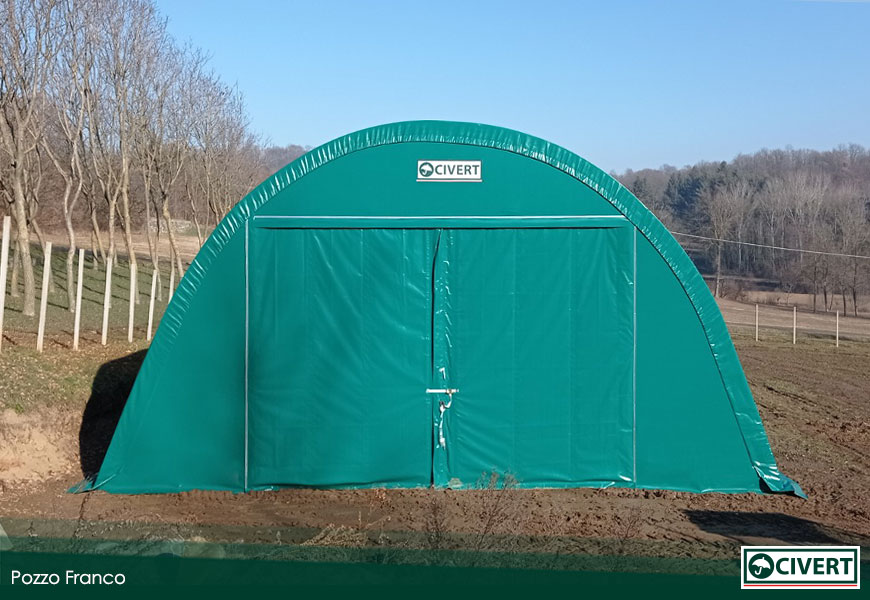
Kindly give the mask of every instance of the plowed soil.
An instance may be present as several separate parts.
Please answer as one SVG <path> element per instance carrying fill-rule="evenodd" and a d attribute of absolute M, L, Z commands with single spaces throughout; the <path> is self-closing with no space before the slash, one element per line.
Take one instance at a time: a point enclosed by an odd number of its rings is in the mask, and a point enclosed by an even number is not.
<path fill-rule="evenodd" d="M 163 495 L 117 496 L 102 493 L 66 494 L 100 458 L 100 449 L 84 448 L 80 457 L 79 435 L 88 427 L 111 428 L 113 403 L 125 396 L 144 353 L 131 346 L 86 346 L 75 364 L 93 365 L 93 388 L 65 403 L 40 402 L 24 411 L 5 410 L 0 419 L 0 521 L 9 536 L 29 536 L 134 539 L 194 539 L 218 542 L 297 543 L 344 546 L 403 544 L 415 547 L 532 550 L 558 545 L 560 551 L 734 559 L 736 546 L 745 543 L 791 543 L 870 544 L 870 343 L 844 342 L 836 349 L 831 341 L 804 339 L 792 346 L 790 334 L 757 342 L 738 333 L 735 342 L 781 469 L 801 484 L 810 498 L 747 494 L 732 495 L 608 489 L 473 491 L 390 490 L 331 491 L 295 489 L 247 494 L 200 492 Z M 70 351 L 49 347 L 46 357 L 69 362 Z M 15 365 L 2 364 L 5 373 L 15 372 Z M 38 477 L 20 476 L 39 467 Z M 17 366 L 30 374 L 34 366 Z M 90 371 L 75 375 L 88 379 Z M 121 360 L 106 361 L 113 354 Z"/>

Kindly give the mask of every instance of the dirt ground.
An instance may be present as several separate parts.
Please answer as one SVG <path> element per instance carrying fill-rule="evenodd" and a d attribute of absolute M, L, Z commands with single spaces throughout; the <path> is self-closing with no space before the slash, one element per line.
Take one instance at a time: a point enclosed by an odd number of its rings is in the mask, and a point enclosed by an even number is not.
<path fill-rule="evenodd" d="M 133 346 L 117 343 L 106 348 L 89 341 L 77 356 L 58 345 L 48 345 L 49 368 L 38 354 L 21 352 L 0 354 L 1 371 L 23 380 L 38 376 L 39 385 L 8 380 L 2 393 L 30 395 L 24 410 L 0 409 L 0 523 L 10 537 L 73 537 L 93 539 L 191 539 L 221 543 L 312 544 L 334 546 L 404 545 L 419 548 L 454 548 L 551 551 L 554 543 L 560 552 L 733 559 L 740 543 L 791 543 L 870 544 L 870 344 L 846 341 L 837 349 L 827 340 L 807 340 L 793 347 L 789 334 L 757 342 L 738 332 L 735 341 L 781 469 L 801 484 L 810 498 L 747 494 L 733 495 L 609 489 L 466 491 L 396 490 L 330 491 L 299 489 L 243 494 L 200 492 L 163 495 L 120 496 L 103 493 L 71 494 L 65 491 L 79 481 L 93 456 L 80 456 L 79 437 L 96 405 L 105 412 L 104 399 L 125 396 L 142 360 L 144 344 Z M 123 356 L 115 381 L 107 384 L 97 376 L 102 364 Z M 61 393 L 67 400 L 51 402 Z"/>

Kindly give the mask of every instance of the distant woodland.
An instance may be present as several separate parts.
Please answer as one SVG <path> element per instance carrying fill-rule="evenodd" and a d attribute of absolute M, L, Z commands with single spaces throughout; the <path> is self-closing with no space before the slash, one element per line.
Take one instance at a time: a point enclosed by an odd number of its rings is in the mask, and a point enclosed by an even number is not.
<path fill-rule="evenodd" d="M 870 288 L 870 259 L 836 255 L 870 256 L 870 150 L 854 144 L 827 151 L 784 149 L 742 154 L 728 162 L 702 162 L 682 168 L 668 166 L 614 174 L 674 232 L 691 234 L 699 237 L 677 236 L 702 271 L 712 275 L 712 287 L 718 296 L 748 286 L 766 285 L 787 291 L 814 294 L 814 310 L 831 310 L 835 303 L 841 312 L 855 312 L 857 298 Z M 801 249 L 814 252 L 793 252 L 777 248 Z M 728 242 L 698 239 L 711 238 Z"/>
<path fill-rule="evenodd" d="M 200 244 L 231 207 L 261 180 L 308 149 L 300 146 L 274 146 L 251 131 L 241 92 L 212 71 L 205 51 L 173 39 L 152 0 L 0 0 L 0 199 L 0 214 L 13 216 L 12 293 L 23 293 L 23 313 L 34 315 L 36 291 L 31 244 L 44 244 L 45 232 L 65 232 L 68 281 L 72 281 L 76 248 L 91 249 L 96 267 L 123 258 L 133 270 L 139 259 L 133 251 L 133 235 L 147 237 L 151 265 L 158 267 L 157 239 L 169 239 L 173 264 L 183 272 L 173 223 L 189 220 Z M 704 272 L 713 274 L 714 292 L 724 295 L 735 285 L 764 285 L 815 294 L 817 309 L 827 310 L 837 301 L 854 312 L 857 297 L 870 289 L 870 259 L 778 250 L 769 246 L 860 256 L 870 255 L 870 151 L 853 144 L 828 151 L 765 150 L 719 163 L 701 163 L 685 168 L 664 167 L 616 174 L 672 231 L 760 246 L 678 237 Z M 73 285 L 67 285 L 69 308 L 73 309 Z"/>

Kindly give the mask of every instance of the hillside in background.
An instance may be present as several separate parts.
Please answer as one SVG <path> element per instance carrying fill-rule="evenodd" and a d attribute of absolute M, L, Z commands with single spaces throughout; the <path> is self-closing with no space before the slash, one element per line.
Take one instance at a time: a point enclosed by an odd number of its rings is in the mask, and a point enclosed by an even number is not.
<path fill-rule="evenodd" d="M 870 260 L 861 257 L 870 256 L 870 150 L 854 144 L 827 151 L 801 150 L 762 150 L 753 154 L 742 154 L 727 162 L 703 162 L 677 169 L 671 166 L 613 174 L 642 201 L 674 232 L 682 243 L 702 272 L 712 276 L 712 286 L 719 295 L 748 288 L 771 288 L 814 295 L 814 309 L 829 310 L 836 302 L 854 312 L 858 295 L 866 293 L 870 280 Z"/>

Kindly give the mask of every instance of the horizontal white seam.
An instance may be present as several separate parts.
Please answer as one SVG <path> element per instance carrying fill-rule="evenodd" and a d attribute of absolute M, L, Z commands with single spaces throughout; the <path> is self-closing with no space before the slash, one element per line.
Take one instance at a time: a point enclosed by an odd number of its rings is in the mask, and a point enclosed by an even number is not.
<path fill-rule="evenodd" d="M 622 215 L 555 215 L 533 216 L 520 215 L 516 216 L 433 216 L 307 216 L 261 215 L 255 215 L 253 219 L 300 219 L 315 220 L 319 219 L 340 220 L 431 220 L 444 219 L 459 220 L 464 219 L 485 220 L 514 219 L 617 219 L 628 220 Z"/>

